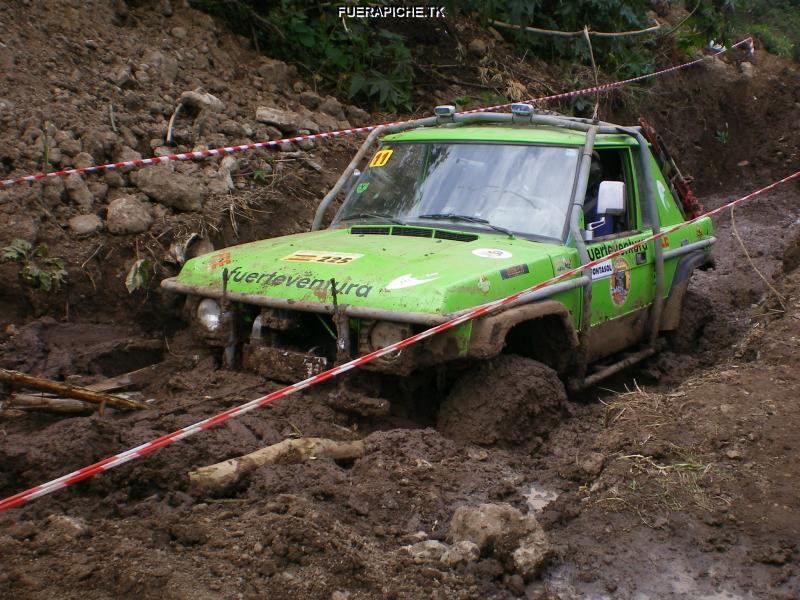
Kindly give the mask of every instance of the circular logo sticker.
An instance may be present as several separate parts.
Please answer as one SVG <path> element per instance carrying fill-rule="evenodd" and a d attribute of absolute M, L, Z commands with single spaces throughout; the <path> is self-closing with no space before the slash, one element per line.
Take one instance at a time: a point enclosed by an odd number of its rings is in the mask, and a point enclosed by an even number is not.
<path fill-rule="evenodd" d="M 512 257 L 511 253 L 504 250 L 496 249 L 492 249 L 481 248 L 472 250 L 472 254 L 479 257 L 495 259 L 507 259 Z"/>
<path fill-rule="evenodd" d="M 614 304 L 619 307 L 623 305 L 627 300 L 631 285 L 631 278 L 630 267 L 626 259 L 620 256 L 614 260 L 613 265 L 612 275 L 610 279 L 611 291 L 611 297 Z"/>

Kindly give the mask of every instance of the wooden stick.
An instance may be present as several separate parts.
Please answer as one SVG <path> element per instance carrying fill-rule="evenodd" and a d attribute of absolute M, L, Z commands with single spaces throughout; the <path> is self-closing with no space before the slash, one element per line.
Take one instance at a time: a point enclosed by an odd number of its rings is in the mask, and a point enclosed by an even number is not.
<path fill-rule="evenodd" d="M 360 440 L 344 442 L 321 438 L 300 438 L 286 440 L 245 455 L 189 472 L 190 482 L 202 490 L 209 492 L 220 492 L 225 490 L 255 469 L 266 464 L 292 464 L 320 458 L 328 458 L 336 460 L 352 460 L 363 457 L 365 453 L 364 443 Z"/>
<path fill-rule="evenodd" d="M 126 373 L 85 386 L 86 389 L 98 392 L 106 392 L 136 385 L 143 385 L 151 381 L 156 373 L 157 369 L 163 363 L 159 363 Z"/>
<path fill-rule="evenodd" d="M 9 404 L 12 408 L 19 408 L 26 411 L 47 412 L 63 414 L 88 415 L 94 412 L 94 407 L 91 405 L 79 400 L 53 398 L 26 394 L 13 394 L 10 399 Z"/>
<path fill-rule="evenodd" d="M 16 386 L 28 387 L 42 391 L 54 393 L 58 395 L 99 404 L 104 403 L 119 410 L 139 410 L 147 408 L 144 404 L 136 401 L 102 393 L 89 389 L 33 376 L 13 370 L 0 369 L 0 380 Z"/>

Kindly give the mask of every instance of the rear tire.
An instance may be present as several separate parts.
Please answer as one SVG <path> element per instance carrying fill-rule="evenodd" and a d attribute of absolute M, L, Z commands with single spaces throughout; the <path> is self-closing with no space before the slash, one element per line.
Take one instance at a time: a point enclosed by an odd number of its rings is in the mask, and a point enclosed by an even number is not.
<path fill-rule="evenodd" d="M 670 350 L 679 354 L 689 354 L 696 352 L 706 326 L 713 318 L 713 306 L 709 299 L 691 290 L 687 290 L 683 299 L 678 327 L 673 331 L 668 332 L 666 336 Z"/>
<path fill-rule="evenodd" d="M 484 445 L 518 445 L 546 436 L 565 416 L 566 393 L 563 384 L 554 370 L 537 361 L 517 355 L 501 355 L 482 364 L 458 379 L 439 410 L 437 425 L 443 435 L 459 441 Z"/>

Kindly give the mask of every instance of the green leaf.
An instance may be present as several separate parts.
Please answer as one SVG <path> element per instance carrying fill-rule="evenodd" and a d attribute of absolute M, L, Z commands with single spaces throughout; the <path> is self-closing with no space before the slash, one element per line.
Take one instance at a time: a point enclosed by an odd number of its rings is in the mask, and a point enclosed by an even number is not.
<path fill-rule="evenodd" d="M 125 284 L 127 289 L 130 294 L 139 289 L 146 288 L 152 278 L 153 272 L 153 265 L 151 261 L 147 259 L 139 259 L 131 267 L 126 277 Z"/>

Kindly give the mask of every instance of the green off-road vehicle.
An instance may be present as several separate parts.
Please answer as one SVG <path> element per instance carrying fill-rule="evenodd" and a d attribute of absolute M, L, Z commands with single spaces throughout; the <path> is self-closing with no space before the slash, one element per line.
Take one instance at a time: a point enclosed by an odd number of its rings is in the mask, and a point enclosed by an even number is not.
<path fill-rule="evenodd" d="M 506 113 L 457 114 L 452 106 L 437 107 L 434 117 L 374 130 L 318 209 L 311 231 L 224 249 L 189 260 L 177 277 L 163 281 L 165 288 L 187 295 L 186 309 L 198 332 L 211 344 L 223 348 L 226 364 L 255 370 L 272 379 L 293 382 L 402 339 L 478 305 L 501 298 L 630 245 L 666 227 L 683 222 L 698 209 L 684 179 L 647 125 L 632 127 L 538 112 L 522 103 Z M 505 360 L 507 376 L 539 388 L 542 378 L 560 378 L 572 390 L 582 389 L 656 352 L 662 333 L 677 329 L 690 276 L 695 268 L 709 266 L 714 238 L 711 220 L 705 218 L 658 241 L 633 248 L 559 283 L 524 296 L 510 306 L 367 364 L 362 369 L 403 376 L 446 365 L 449 371 L 469 375 L 470 395 L 483 395 L 477 387 L 498 385 L 480 369 L 499 369 Z M 347 195 L 329 227 L 321 229 L 326 210 L 340 191 Z M 476 368 L 476 361 L 488 361 L 491 366 Z"/>

